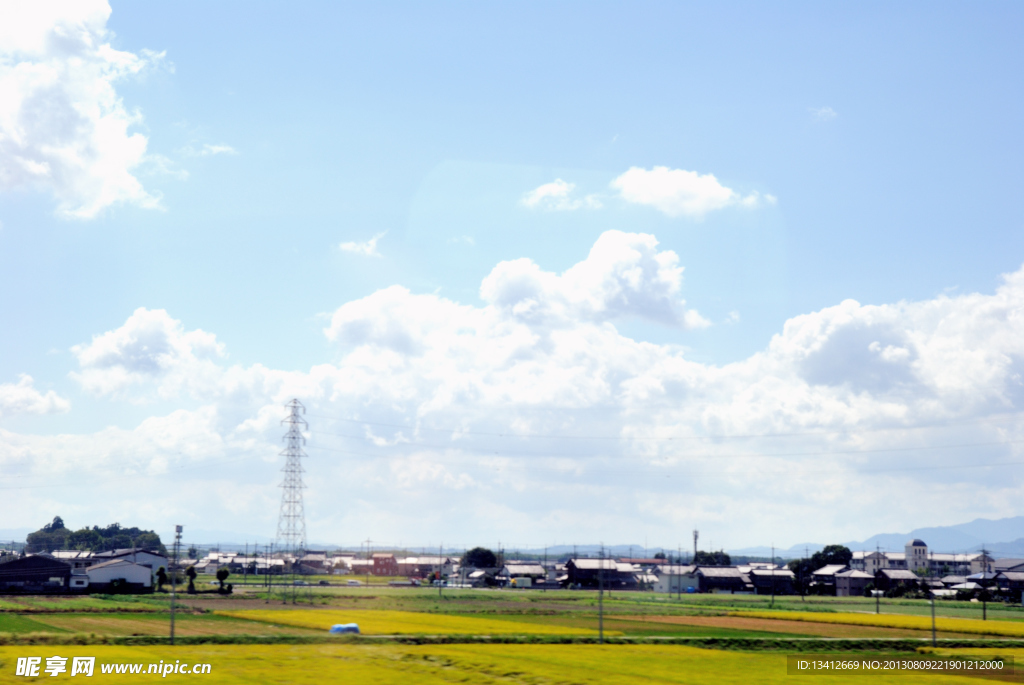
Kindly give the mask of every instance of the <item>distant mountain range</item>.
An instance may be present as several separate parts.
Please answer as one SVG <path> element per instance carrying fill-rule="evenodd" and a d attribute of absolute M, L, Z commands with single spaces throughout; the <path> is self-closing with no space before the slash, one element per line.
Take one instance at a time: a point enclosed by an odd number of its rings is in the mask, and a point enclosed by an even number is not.
<path fill-rule="evenodd" d="M 919 528 L 906 533 L 888 533 L 878 534 L 861 541 L 850 541 L 830 544 L 842 544 L 855 551 L 872 551 L 877 548 L 883 551 L 903 551 L 907 541 L 917 538 L 925 542 L 931 551 L 949 553 L 963 553 L 979 551 L 983 547 L 996 557 L 1024 557 L 1024 515 L 996 520 L 978 519 L 971 522 L 952 526 Z M 775 555 L 788 558 L 797 558 L 820 550 L 826 545 L 819 543 L 803 543 L 784 549 L 775 549 Z M 772 548 L 760 546 L 733 550 L 729 550 L 730 554 L 748 556 L 771 556 Z"/>

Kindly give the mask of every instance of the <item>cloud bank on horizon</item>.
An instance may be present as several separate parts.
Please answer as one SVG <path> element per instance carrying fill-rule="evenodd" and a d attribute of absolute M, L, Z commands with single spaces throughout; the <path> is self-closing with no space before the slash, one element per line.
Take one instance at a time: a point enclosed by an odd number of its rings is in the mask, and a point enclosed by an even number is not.
<path fill-rule="evenodd" d="M 132 429 L 110 428 L 91 434 L 47 436 L 0 431 L 0 465 L 10 477 L 9 501 L 27 502 L 41 482 L 89 483 L 93 493 L 120 487 L 102 474 L 174 483 L 173 493 L 149 492 L 135 501 L 147 525 L 187 516 L 193 506 L 230 488 L 229 514 L 271 525 L 276 509 L 276 456 L 283 402 L 298 396 L 310 410 L 307 508 L 311 538 L 351 543 L 346 534 L 375 518 L 378 535 L 419 539 L 453 512 L 474 512 L 461 529 L 465 543 L 535 527 L 562 541 L 627 538 L 642 518 L 657 516 L 658 525 L 641 524 L 669 545 L 682 526 L 743 527 L 746 533 L 726 545 L 741 546 L 763 540 L 780 518 L 805 518 L 808 539 L 819 530 L 859 530 L 865 518 L 879 528 L 897 525 L 914 510 L 933 508 L 951 519 L 982 512 L 992 517 L 1016 514 L 1024 485 L 1005 464 L 1021 460 L 1024 340 L 1024 268 L 1005 276 L 997 291 L 874 306 L 848 301 L 790 319 L 762 352 L 721 367 L 692 361 L 680 345 L 640 342 L 620 333 L 615 323 L 635 317 L 682 329 L 710 324 L 684 303 L 681 259 L 650 235 L 609 231 L 600 236 L 585 259 L 558 275 L 526 259 L 499 262 L 480 285 L 481 306 L 392 286 L 337 307 L 323 331 L 336 357 L 305 371 L 228 364 L 215 333 L 190 329 L 166 311 L 138 308 L 124 324 L 72 348 L 80 368 L 70 372 L 89 396 L 139 404 L 169 401 L 193 407 L 151 416 Z M 3 412 L 68 411 L 67 399 L 38 393 L 25 376 L 18 384 L 0 386 Z M 82 505 L 63 500 L 58 508 L 67 519 Z M 130 495 L 111 506 L 111 516 L 134 500 Z M 11 524 L 34 525 L 30 516 Z M 429 503 L 445 500 L 443 513 Z"/>

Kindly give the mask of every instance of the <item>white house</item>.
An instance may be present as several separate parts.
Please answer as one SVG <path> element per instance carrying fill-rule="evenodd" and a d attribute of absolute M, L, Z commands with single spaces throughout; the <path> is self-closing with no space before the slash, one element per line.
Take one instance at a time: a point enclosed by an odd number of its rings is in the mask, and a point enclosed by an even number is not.
<path fill-rule="evenodd" d="M 118 586 L 126 590 L 130 589 L 135 591 L 151 589 L 153 584 L 152 579 L 153 572 L 149 567 L 123 559 L 117 559 L 93 565 L 85 570 L 88 580 L 88 586 L 91 591 L 104 591 Z M 72 587 L 76 586 L 72 582 Z"/>

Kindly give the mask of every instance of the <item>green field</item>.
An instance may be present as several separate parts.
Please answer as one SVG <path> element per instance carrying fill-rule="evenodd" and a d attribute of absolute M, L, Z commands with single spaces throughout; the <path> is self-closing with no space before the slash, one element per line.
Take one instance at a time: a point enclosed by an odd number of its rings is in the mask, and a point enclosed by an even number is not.
<path fill-rule="evenodd" d="M 874 601 L 857 598 L 808 598 L 717 595 L 684 595 L 682 599 L 649 593 L 606 593 L 601 617 L 595 591 L 451 589 L 375 586 L 292 586 L 267 593 L 264 588 L 235 586 L 234 594 L 179 594 L 175 633 L 189 644 L 152 643 L 167 638 L 170 595 L 58 597 L 7 596 L 0 603 L 0 650 L 0 683 L 9 680 L 14 657 L 39 653 L 44 656 L 86 654 L 114 661 L 205 660 L 215 668 L 204 682 L 304 683 L 335 676 L 375 683 L 407 682 L 574 683 L 774 682 L 787 678 L 784 655 L 809 638 L 824 651 L 926 648 L 930 643 L 930 605 L 925 601 L 884 600 L 876 617 Z M 994 640 L 1024 636 L 1024 613 L 1018 608 L 990 604 L 986 623 L 981 621 L 980 606 L 963 602 L 937 603 L 939 638 L 957 640 L 946 644 L 992 646 Z M 329 636 L 330 624 L 359 622 L 363 636 L 356 640 Z M 961 677 L 900 673 L 899 682 L 967 682 Z M 720 641 L 699 643 L 706 648 L 657 642 L 690 638 Z M 595 641 L 602 623 L 605 637 L 627 644 L 569 644 Z M 423 636 L 462 644 L 407 644 L 393 640 L 424 642 Z M 538 644 L 485 644 L 480 639 L 500 639 L 505 642 L 533 642 Z M 198 644 L 209 640 L 258 644 Z M 1006 645 L 1019 651 L 1021 639 Z"/>
<path fill-rule="evenodd" d="M 15 681 L 32 680 L 10 676 L 17 656 L 96 656 L 94 682 L 123 682 L 127 677 L 147 681 L 165 680 L 158 675 L 101 675 L 101 665 L 112 663 L 154 663 L 176 661 L 211 665 L 210 674 L 201 676 L 201 681 L 208 684 L 265 683 L 317 684 L 332 682 L 388 684 L 480 683 L 485 684 L 597 683 L 624 684 L 688 683 L 702 685 L 790 682 L 784 654 L 715 651 L 681 646 L 635 645 L 339 645 L 281 645 L 259 646 L 215 645 L 166 647 L 70 646 L 51 648 L 0 647 L 0 679 Z M 892 677 L 810 676 L 815 683 L 897 682 L 909 685 L 977 682 L 977 678 L 928 673 L 905 672 Z M 169 681 L 191 679 L 192 675 L 170 675 Z"/>

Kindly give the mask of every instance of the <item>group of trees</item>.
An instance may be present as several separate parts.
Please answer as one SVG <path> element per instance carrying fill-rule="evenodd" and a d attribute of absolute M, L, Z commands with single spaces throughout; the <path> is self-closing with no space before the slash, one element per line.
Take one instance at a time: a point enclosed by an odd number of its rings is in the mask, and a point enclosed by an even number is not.
<path fill-rule="evenodd" d="M 723 551 L 715 551 L 709 552 L 701 551 L 697 551 L 693 559 L 693 564 L 703 566 L 731 566 L 732 562 L 731 557 Z"/>
<path fill-rule="evenodd" d="M 39 530 L 28 534 L 25 549 L 26 553 L 51 552 L 55 550 L 64 549 L 99 552 L 123 548 L 154 549 L 166 555 L 166 550 L 159 537 L 154 531 L 140 529 L 136 527 L 124 528 L 117 522 L 102 528 L 98 526 L 86 527 L 76 530 L 68 529 L 60 516 L 56 516 L 53 521 L 45 525 Z"/>
<path fill-rule="evenodd" d="M 230 570 L 226 567 L 221 567 L 216 573 L 216 578 L 219 583 L 218 592 L 222 594 L 231 594 L 233 590 L 233 586 L 229 584 L 225 587 L 225 582 L 230 575 Z M 198 575 L 194 565 L 187 567 L 184 575 L 188 580 L 188 584 L 186 592 L 189 594 L 196 594 L 195 580 Z M 170 581 L 170 577 L 164 567 L 160 567 L 156 573 L 157 587 L 157 591 L 163 591 L 163 586 Z M 175 585 L 180 584 L 182 580 L 180 572 L 176 573 Z"/>
<path fill-rule="evenodd" d="M 499 566 L 499 560 L 497 555 L 492 551 L 486 548 L 480 547 L 476 547 L 465 552 L 460 560 L 460 565 L 464 567 L 485 568 L 494 568 Z"/>
<path fill-rule="evenodd" d="M 816 552 L 809 558 L 800 559 L 789 562 L 788 567 L 794 574 L 794 585 L 797 591 L 801 594 L 813 593 L 818 586 L 812 586 L 813 572 L 827 565 L 837 565 L 848 566 L 851 562 L 853 553 L 850 549 L 842 545 L 828 545 L 820 551 Z M 831 591 L 821 587 L 822 591 L 830 592 Z"/>

